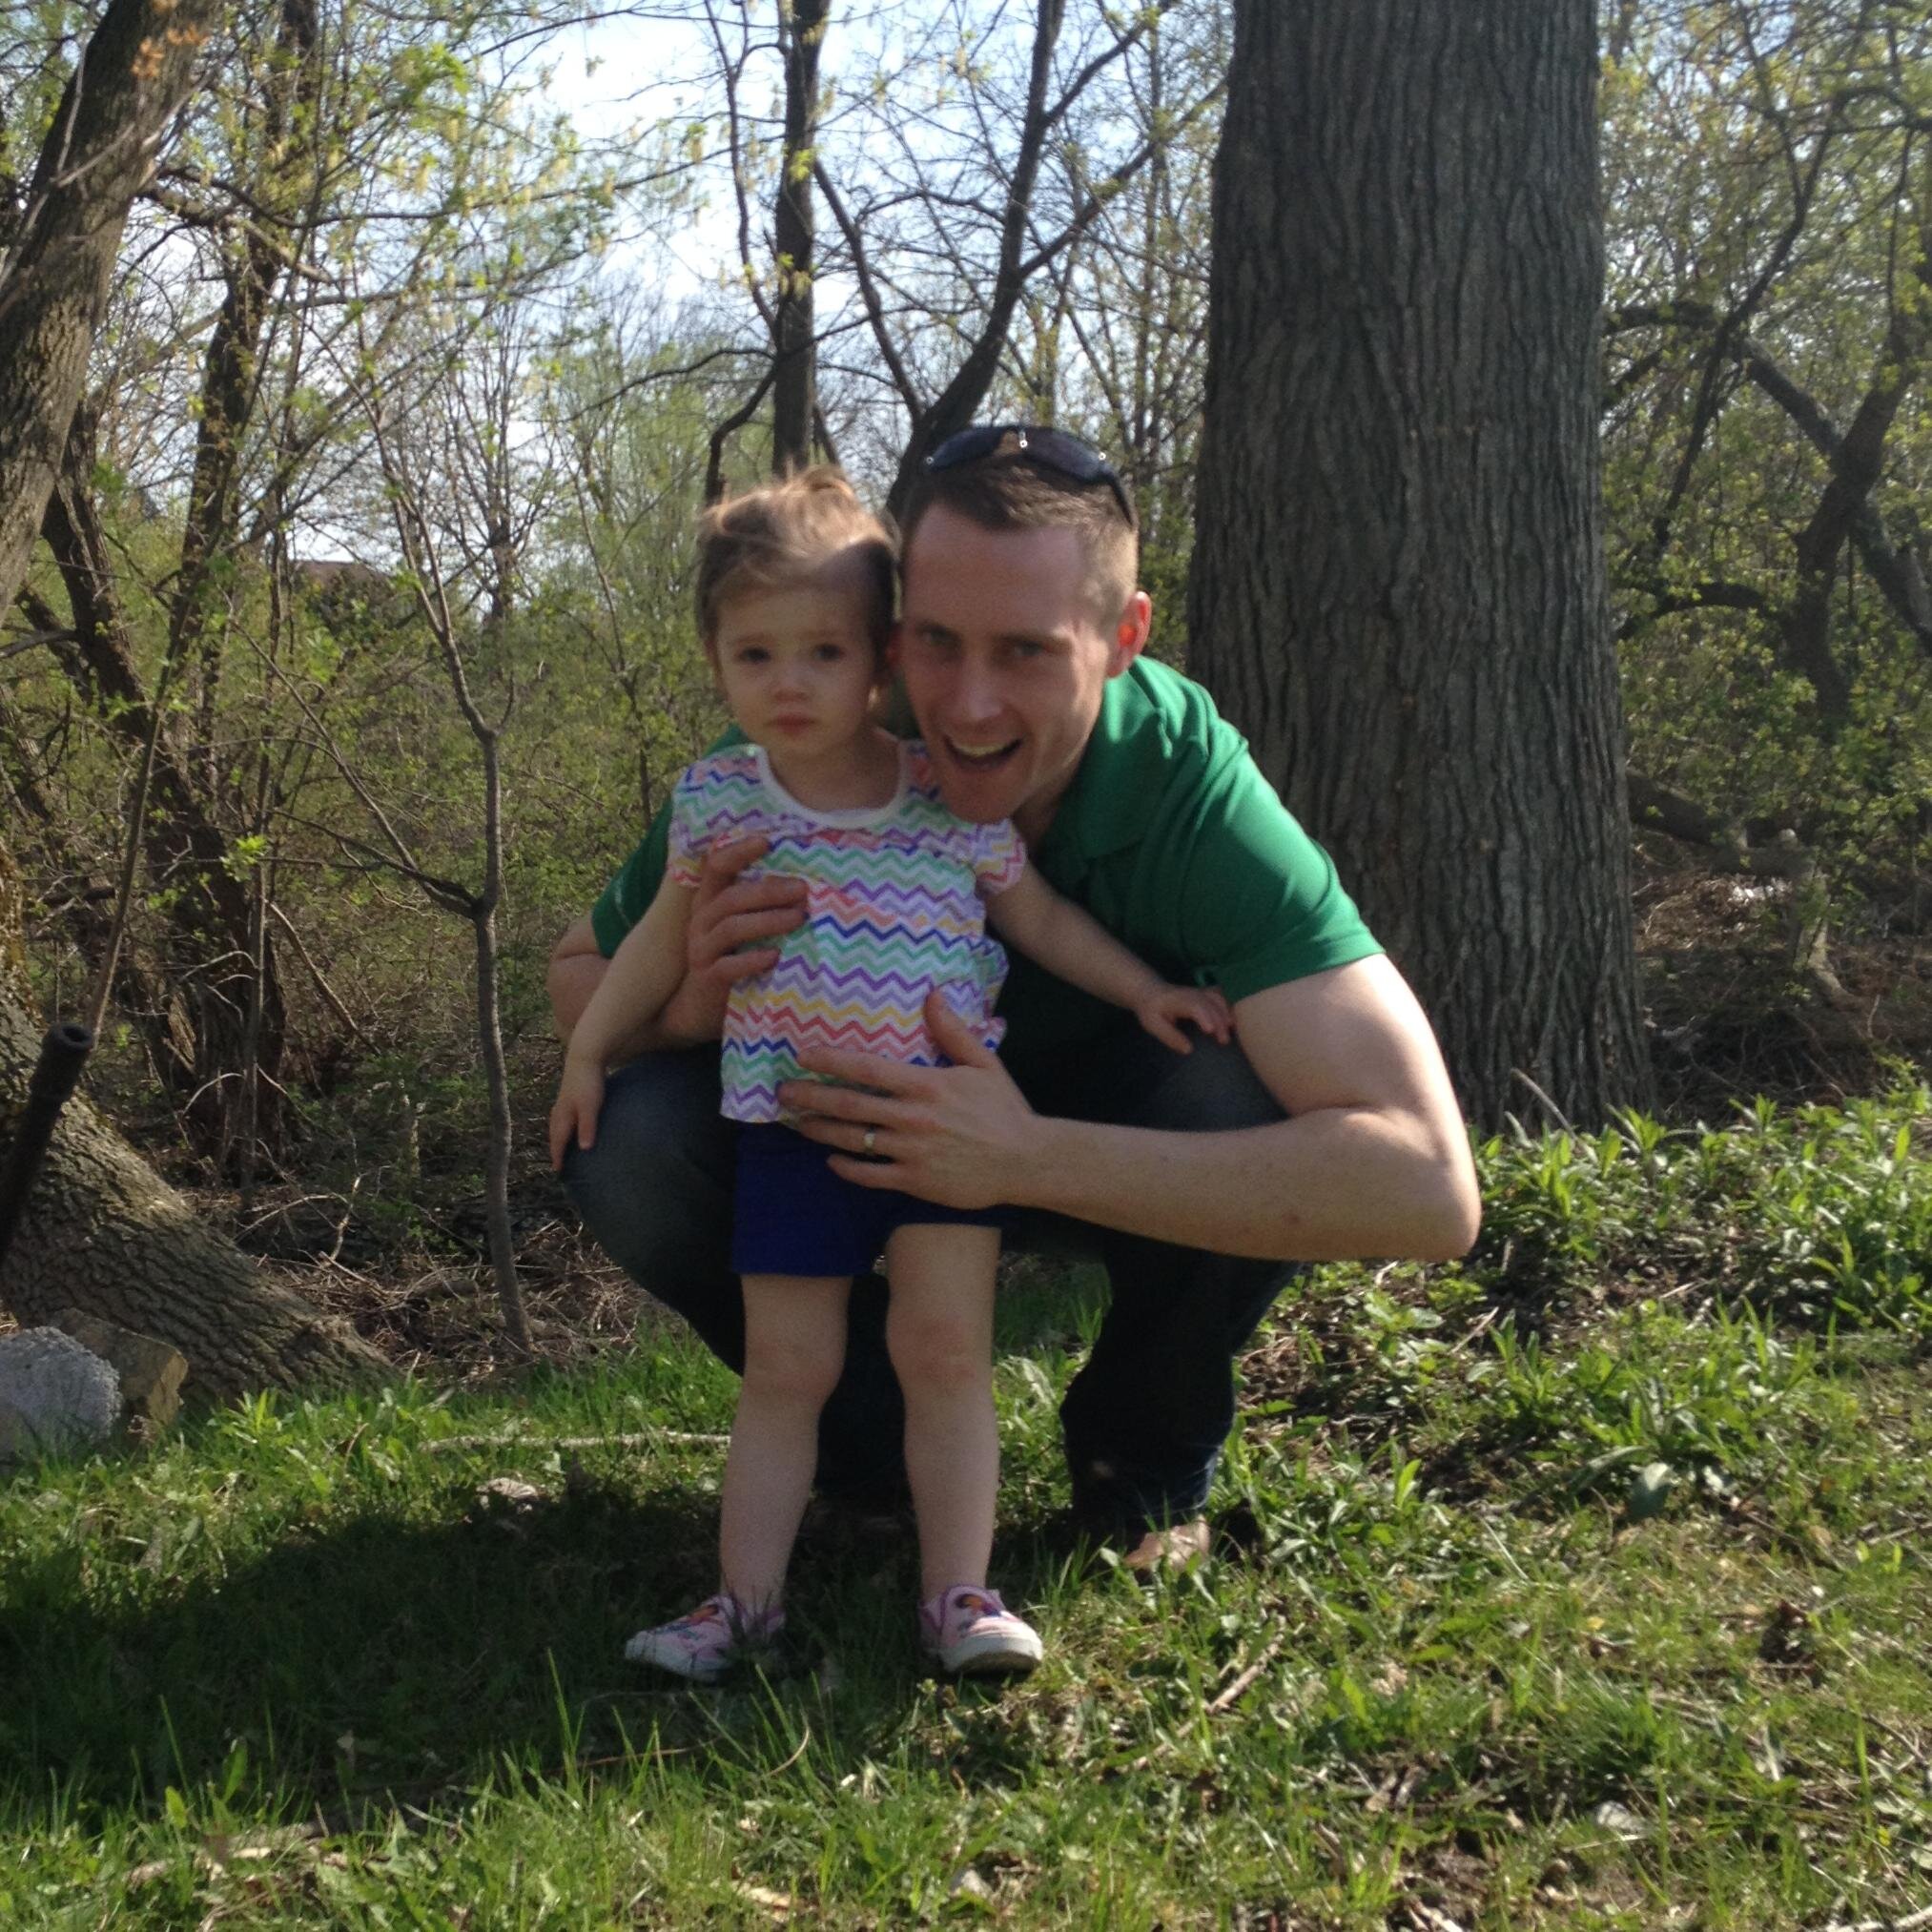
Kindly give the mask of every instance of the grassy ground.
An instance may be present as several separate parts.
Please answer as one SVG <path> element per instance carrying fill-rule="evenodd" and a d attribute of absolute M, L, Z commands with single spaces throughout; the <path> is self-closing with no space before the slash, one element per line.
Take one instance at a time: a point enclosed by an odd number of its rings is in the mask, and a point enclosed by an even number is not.
<path fill-rule="evenodd" d="M 935 1685 L 915 1654 L 909 1536 L 814 1520 L 796 1564 L 795 1643 L 771 1674 L 707 1694 L 642 1680 L 619 1656 L 624 1636 L 710 1587 L 714 1496 L 731 1383 L 680 1338 L 659 1335 L 617 1366 L 453 1394 L 418 1380 L 378 1399 L 226 1410 L 135 1456 L 38 1467 L 0 1483 L 0 1923 L 10 1927 L 895 1925 L 923 1920 L 1129 1927 L 1821 1927 L 1907 1915 L 1932 1903 L 1932 1205 L 1921 1091 L 1850 1112 L 1761 1113 L 1726 1133 L 1508 1141 L 1484 1150 L 1491 1216 L 1479 1254 L 1457 1268 L 1324 1269 L 1287 1294 L 1245 1366 L 1244 1420 L 1217 1491 L 1218 1554 L 1196 1572 L 1146 1587 L 1091 1559 L 1062 1534 L 1054 1405 L 1098 1314 L 1100 1285 L 1084 1274 L 1020 1273 L 1003 1301 L 999 1388 L 1008 1460 L 996 1573 L 1048 1637 L 1047 1667 L 1008 1691 Z"/>

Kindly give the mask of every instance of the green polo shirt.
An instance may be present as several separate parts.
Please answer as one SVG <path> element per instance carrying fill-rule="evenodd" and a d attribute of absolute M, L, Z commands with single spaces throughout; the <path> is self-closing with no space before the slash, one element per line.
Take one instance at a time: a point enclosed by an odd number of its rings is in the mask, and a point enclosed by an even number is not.
<path fill-rule="evenodd" d="M 1106 686 L 1100 712 L 1079 770 L 1043 840 L 1029 854 L 1044 877 L 1171 981 L 1218 985 L 1230 1000 L 1381 952 L 1326 854 L 1293 819 L 1255 766 L 1240 734 L 1218 714 L 1203 689 L 1144 655 Z M 1009 949 L 1013 969 L 998 1010 L 1010 1022 L 1006 1050 L 1017 1056 L 1093 1038 L 1120 1021 L 1116 1011 Z M 593 931 L 606 956 L 648 906 L 664 872 L 668 820 L 664 812 L 592 909 Z"/>

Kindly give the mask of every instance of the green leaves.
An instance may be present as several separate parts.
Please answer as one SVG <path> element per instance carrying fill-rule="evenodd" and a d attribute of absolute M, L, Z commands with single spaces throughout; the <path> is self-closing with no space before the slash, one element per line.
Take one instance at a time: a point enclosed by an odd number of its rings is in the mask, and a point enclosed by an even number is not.
<path fill-rule="evenodd" d="M 1928 1332 L 1932 1323 L 1924 1284 L 1932 1277 L 1932 1162 L 1912 1157 L 1914 1127 L 1932 1112 L 1932 1092 L 1915 1083 L 1841 1109 L 1753 1104 L 1729 1129 L 1666 1130 L 1660 1123 L 1629 1114 L 1599 1136 L 1497 1137 L 1480 1148 L 1487 1219 L 1472 1273 L 1498 1267 L 1510 1281 L 1538 1281 L 1546 1291 L 1573 1292 L 1593 1282 L 1656 1284 L 1693 1271 L 1720 1290 L 1773 1313 L 1819 1324 L 1848 1322 Z"/>

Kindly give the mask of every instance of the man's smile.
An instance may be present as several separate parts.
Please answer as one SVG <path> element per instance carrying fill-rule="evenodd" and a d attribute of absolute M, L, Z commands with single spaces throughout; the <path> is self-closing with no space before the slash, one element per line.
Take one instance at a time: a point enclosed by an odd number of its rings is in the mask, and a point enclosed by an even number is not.
<path fill-rule="evenodd" d="M 962 765 L 972 770 L 984 771 L 994 769 L 1017 750 L 1021 742 L 1020 736 L 972 743 L 946 733 L 943 742 L 948 752 Z"/>

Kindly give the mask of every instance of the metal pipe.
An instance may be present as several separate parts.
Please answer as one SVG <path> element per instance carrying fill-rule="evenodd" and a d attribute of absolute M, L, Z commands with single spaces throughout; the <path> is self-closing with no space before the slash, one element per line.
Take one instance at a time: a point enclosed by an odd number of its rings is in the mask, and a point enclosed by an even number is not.
<path fill-rule="evenodd" d="M 0 1168 L 0 1266 L 4 1266 L 7 1251 L 58 1120 L 78 1080 L 95 1038 L 89 1028 L 72 1022 L 56 1022 L 45 1036 L 12 1141 Z"/>

